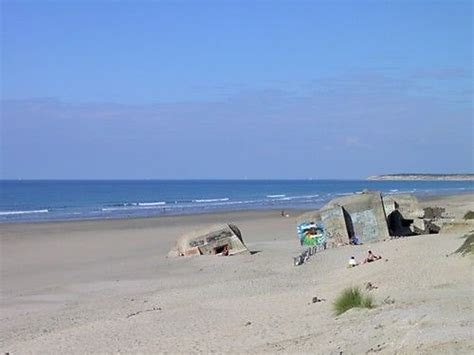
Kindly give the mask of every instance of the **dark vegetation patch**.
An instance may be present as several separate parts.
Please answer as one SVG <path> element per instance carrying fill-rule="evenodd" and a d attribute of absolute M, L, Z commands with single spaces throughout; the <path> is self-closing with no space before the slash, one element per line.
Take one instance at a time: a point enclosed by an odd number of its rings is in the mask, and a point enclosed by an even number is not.
<path fill-rule="evenodd" d="M 469 219 L 474 219 L 474 211 L 469 210 L 464 216 L 464 219 L 468 220 Z"/>

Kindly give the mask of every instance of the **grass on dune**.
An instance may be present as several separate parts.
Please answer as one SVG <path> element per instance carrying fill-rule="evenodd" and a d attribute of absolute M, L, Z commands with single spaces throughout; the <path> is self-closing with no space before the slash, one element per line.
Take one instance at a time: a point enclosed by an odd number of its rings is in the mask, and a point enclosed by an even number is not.
<path fill-rule="evenodd" d="M 469 232 L 471 233 L 465 235 L 464 237 L 466 238 L 464 242 L 455 252 L 455 253 L 459 253 L 463 256 L 467 255 L 468 254 L 474 254 L 474 231 Z"/>
<path fill-rule="evenodd" d="M 333 305 L 334 309 L 336 315 L 339 315 L 347 311 L 352 308 L 374 308 L 374 302 L 372 296 L 363 294 L 359 287 L 351 287 L 342 291 L 342 292 L 336 299 Z"/>
<path fill-rule="evenodd" d="M 464 219 L 468 220 L 466 219 L 474 219 L 474 211 L 469 210 L 469 211 L 465 213 L 464 218 Z"/>

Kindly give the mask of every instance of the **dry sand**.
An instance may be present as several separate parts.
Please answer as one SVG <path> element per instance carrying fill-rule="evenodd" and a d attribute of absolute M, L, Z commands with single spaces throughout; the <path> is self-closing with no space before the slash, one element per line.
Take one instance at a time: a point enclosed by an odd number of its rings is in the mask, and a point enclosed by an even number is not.
<path fill-rule="evenodd" d="M 445 233 L 392 240 L 371 245 L 339 247 L 313 256 L 306 265 L 294 267 L 292 258 L 301 250 L 295 234 L 296 213 L 287 218 L 280 217 L 278 212 L 244 212 L 227 214 L 107 221 L 1 225 L 1 324 L 0 351 L 14 353 L 123 353 L 266 352 L 339 354 L 362 353 L 470 353 L 474 352 L 473 323 L 473 258 L 452 254 L 463 242 L 462 235 L 474 225 L 463 223 Z M 167 254 L 177 236 L 207 223 L 235 222 L 241 228 L 247 247 L 259 253 L 231 257 L 207 256 L 184 258 L 166 258 Z M 378 288 L 370 291 L 378 307 L 370 310 L 353 309 L 337 317 L 333 313 L 332 302 L 341 290 L 350 285 L 363 286 L 369 281 Z M 431 206 L 446 206 L 450 215 L 459 219 L 468 209 L 474 210 L 474 195 L 462 195 L 423 202 Z M 350 256 L 362 259 L 369 248 L 382 255 L 384 260 L 350 269 L 345 267 Z M 326 300 L 312 304 L 314 296 Z"/>

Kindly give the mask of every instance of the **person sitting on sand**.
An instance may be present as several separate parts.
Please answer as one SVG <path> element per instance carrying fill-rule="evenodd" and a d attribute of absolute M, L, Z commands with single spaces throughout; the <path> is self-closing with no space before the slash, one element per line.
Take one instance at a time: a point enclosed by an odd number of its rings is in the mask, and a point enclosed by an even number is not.
<path fill-rule="evenodd" d="M 358 265 L 358 263 L 356 261 L 354 256 L 351 256 L 350 260 L 349 258 L 349 263 L 348 267 L 351 268 L 349 267 L 354 267 Z"/>
<path fill-rule="evenodd" d="M 374 261 L 382 259 L 382 257 L 378 255 L 373 254 L 369 249 L 368 254 L 367 258 L 363 261 L 364 265 L 365 263 L 369 263 Z"/>
<path fill-rule="evenodd" d="M 350 245 L 358 245 L 362 244 L 362 242 L 361 244 L 357 235 L 354 235 L 350 240 Z"/>
<path fill-rule="evenodd" d="M 222 252 L 222 256 L 229 256 L 229 250 L 228 245 L 225 245 Z"/>

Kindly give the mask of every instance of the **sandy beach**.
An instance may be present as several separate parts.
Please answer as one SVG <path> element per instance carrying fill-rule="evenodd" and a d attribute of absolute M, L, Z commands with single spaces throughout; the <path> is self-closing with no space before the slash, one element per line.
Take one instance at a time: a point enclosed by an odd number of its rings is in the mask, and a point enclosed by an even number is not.
<path fill-rule="evenodd" d="M 278 211 L 248 212 L 140 219 L 0 225 L 1 243 L 1 326 L 0 349 L 3 353 L 154 353 L 158 352 L 187 353 L 199 352 L 356 354 L 365 353 L 413 353 L 424 354 L 469 353 L 474 351 L 473 280 L 472 257 L 452 253 L 463 243 L 462 235 L 474 228 L 474 224 L 462 220 L 463 213 L 474 208 L 474 194 L 426 199 L 423 205 L 445 207 L 447 216 L 460 222 L 438 234 L 388 240 L 370 245 L 346 246 L 327 250 L 312 257 L 307 264 L 295 267 L 292 258 L 301 251 L 295 232 L 295 222 L 300 211 L 290 211 L 290 218 L 281 217 Z M 179 235 L 209 224 L 233 222 L 241 229 L 245 243 L 254 254 L 228 257 L 214 256 L 170 258 L 166 256 Z M 376 287 L 368 293 L 375 298 L 375 309 L 353 309 L 339 316 L 334 315 L 332 304 L 336 296 L 347 286 L 363 286 L 369 282 Z M 383 260 L 349 269 L 346 262 L 352 254 L 360 261 L 370 248 L 383 256 Z M 322 302 L 312 303 L 313 297 L 321 298 Z"/>

